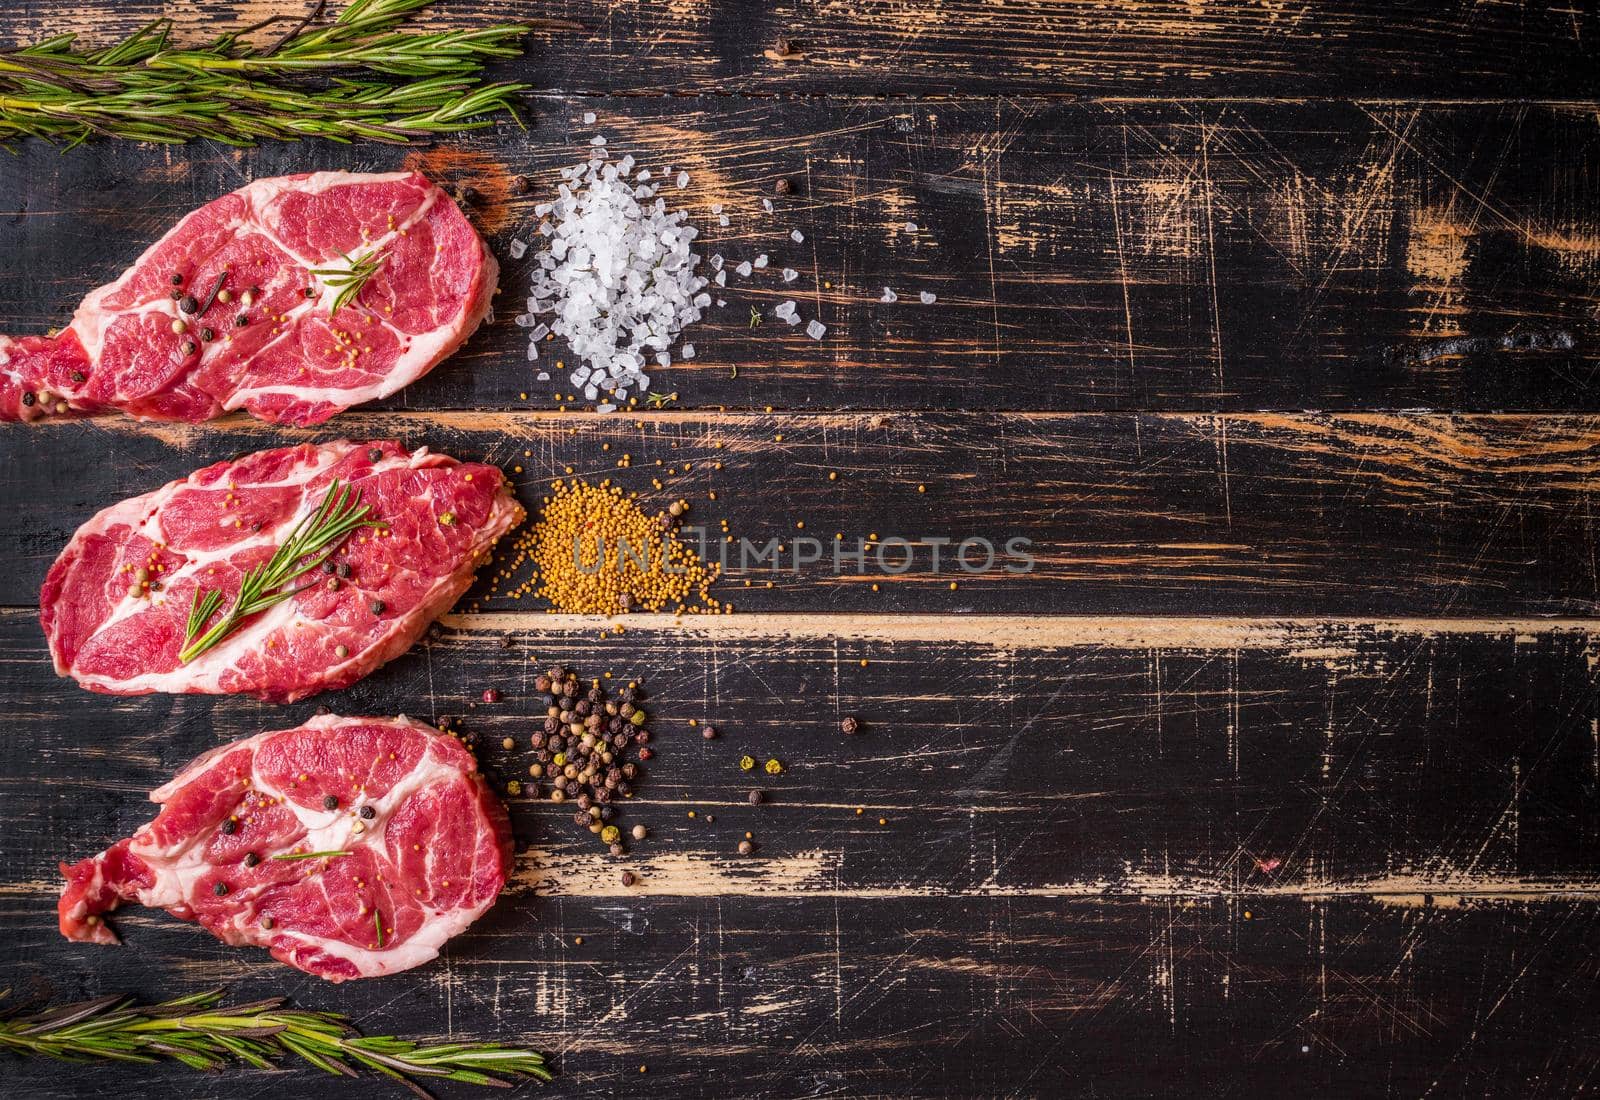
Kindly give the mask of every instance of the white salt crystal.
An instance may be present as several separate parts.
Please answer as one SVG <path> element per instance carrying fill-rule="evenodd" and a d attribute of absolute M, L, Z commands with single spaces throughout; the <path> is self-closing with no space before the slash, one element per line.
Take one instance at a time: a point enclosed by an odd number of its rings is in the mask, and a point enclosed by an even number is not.
<path fill-rule="evenodd" d="M 883 289 L 883 294 L 878 301 L 890 304 L 898 302 L 898 296 L 892 288 L 885 286 Z"/>
<path fill-rule="evenodd" d="M 602 135 L 597 135 L 592 138 L 590 144 L 597 147 L 607 145 L 607 139 Z"/>
<path fill-rule="evenodd" d="M 603 414 L 614 412 L 618 406 L 607 401 L 596 406 L 596 412 Z"/>
<path fill-rule="evenodd" d="M 826 326 L 817 320 L 814 319 L 808 323 L 805 331 L 807 335 L 814 340 L 820 341 L 826 333 Z"/>
<path fill-rule="evenodd" d="M 723 211 L 723 204 L 719 203 L 716 203 L 711 206 L 711 212 L 715 214 L 721 214 Z"/>
<path fill-rule="evenodd" d="M 727 273 L 726 270 L 718 270 L 714 277 L 714 282 L 719 286 L 726 286 Z"/>
<path fill-rule="evenodd" d="M 728 227 L 730 223 L 729 217 L 725 214 L 719 215 L 718 220 L 719 227 Z"/>
<path fill-rule="evenodd" d="M 762 204 L 765 212 L 772 213 L 774 209 L 773 204 L 770 198 L 762 198 Z"/>
<path fill-rule="evenodd" d="M 689 173 L 686 171 L 680 171 L 675 180 L 677 188 L 682 189 L 686 188 L 689 182 Z"/>
<path fill-rule="evenodd" d="M 803 233 L 797 229 L 791 231 L 790 238 L 796 243 L 803 243 L 805 238 Z"/>
<path fill-rule="evenodd" d="M 520 259 L 526 254 L 528 246 L 522 239 L 514 238 L 509 242 L 508 251 L 512 259 Z"/>
<path fill-rule="evenodd" d="M 720 308 L 725 307 L 727 303 L 725 300 L 719 298 L 716 301 L 716 306 Z"/>
<path fill-rule="evenodd" d="M 735 269 L 736 273 L 742 277 L 749 277 L 752 273 L 752 264 L 748 261 L 742 261 Z"/>
<path fill-rule="evenodd" d="M 543 382 L 551 380 L 548 371 L 541 371 L 536 374 L 536 380 Z"/>
<path fill-rule="evenodd" d="M 905 230 L 909 233 L 916 233 L 918 230 L 918 225 L 913 221 L 907 221 L 905 224 Z"/>
<path fill-rule="evenodd" d="M 752 266 L 756 269 L 763 269 L 767 267 L 769 259 L 766 253 L 761 253 L 755 259 Z"/>
<path fill-rule="evenodd" d="M 596 120 L 596 116 L 594 112 L 587 112 L 583 114 L 582 119 L 584 124 L 589 125 L 594 124 Z"/>
<path fill-rule="evenodd" d="M 679 353 L 680 359 L 687 360 L 695 358 L 696 352 L 694 343 L 683 343 L 680 347 Z"/>
<path fill-rule="evenodd" d="M 925 291 L 921 291 L 919 295 L 922 304 L 929 305 L 934 304 L 938 297 L 933 293 Z"/>

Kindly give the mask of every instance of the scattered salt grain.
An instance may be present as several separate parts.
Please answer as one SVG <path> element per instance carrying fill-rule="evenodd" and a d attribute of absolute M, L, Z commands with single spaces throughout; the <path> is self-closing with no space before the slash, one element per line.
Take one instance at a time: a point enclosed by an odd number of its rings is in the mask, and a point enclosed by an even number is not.
<path fill-rule="evenodd" d="M 752 273 L 752 265 L 750 261 L 742 261 L 735 269 L 736 273 L 742 277 L 749 277 Z"/>
<path fill-rule="evenodd" d="M 679 353 L 680 359 L 685 360 L 693 359 L 696 354 L 695 344 L 691 343 L 683 343 L 680 348 Z"/>
<path fill-rule="evenodd" d="M 758 255 L 753 262 L 754 269 L 763 269 L 767 267 L 769 260 L 767 254 L 763 253 Z"/>
<path fill-rule="evenodd" d="M 913 221 L 907 221 L 905 224 L 905 231 L 909 233 L 914 233 L 918 232 L 918 225 Z"/>
<path fill-rule="evenodd" d="M 726 286 L 727 274 L 726 270 L 718 270 L 714 277 L 714 282 L 719 286 Z"/>
<path fill-rule="evenodd" d="M 774 207 L 770 198 L 762 198 L 762 204 L 765 212 L 770 213 L 774 212 Z"/>
<path fill-rule="evenodd" d="M 931 292 L 923 291 L 918 294 L 923 305 L 932 305 L 937 301 L 937 295 Z"/>
<path fill-rule="evenodd" d="M 721 214 L 723 211 L 723 204 L 719 203 L 716 203 L 711 205 L 711 212 L 715 214 Z"/>
<path fill-rule="evenodd" d="M 808 323 L 805 331 L 808 336 L 814 340 L 820 341 L 826 333 L 826 326 L 819 321 L 814 319 Z"/>
<path fill-rule="evenodd" d="M 783 283 L 789 283 L 794 281 L 798 276 L 798 272 L 794 269 L 786 267 L 782 269 L 781 275 Z"/>
<path fill-rule="evenodd" d="M 546 371 L 541 371 L 536 374 L 536 380 L 543 382 L 550 380 L 550 374 Z"/>
<path fill-rule="evenodd" d="M 528 246 L 526 242 L 520 239 L 513 239 L 509 242 L 508 251 L 512 259 L 520 259 L 526 254 Z"/>
<path fill-rule="evenodd" d="M 604 146 L 607 144 L 607 139 L 602 135 L 597 135 L 591 139 L 590 144 L 597 147 Z"/>
<path fill-rule="evenodd" d="M 676 185 L 678 189 L 682 189 L 686 188 L 689 182 L 689 173 L 686 171 L 680 171 L 676 178 Z"/>
<path fill-rule="evenodd" d="M 594 112 L 585 112 L 582 117 L 584 124 L 589 125 L 594 124 L 596 120 L 596 116 Z"/>
<path fill-rule="evenodd" d="M 803 243 L 805 239 L 804 234 L 797 229 L 791 231 L 790 238 L 796 243 Z"/>
<path fill-rule="evenodd" d="M 730 224 L 730 218 L 725 214 L 719 215 L 718 220 L 719 227 L 727 228 Z"/>

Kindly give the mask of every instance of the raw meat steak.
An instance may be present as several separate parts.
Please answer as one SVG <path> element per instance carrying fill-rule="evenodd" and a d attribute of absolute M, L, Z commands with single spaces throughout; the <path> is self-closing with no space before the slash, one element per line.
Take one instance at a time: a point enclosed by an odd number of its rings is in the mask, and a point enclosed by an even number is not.
<path fill-rule="evenodd" d="M 144 419 L 200 422 L 241 407 L 261 419 L 299 425 L 317 424 L 345 408 L 391 394 L 429 371 L 465 341 L 489 311 L 498 265 L 453 200 L 421 175 L 324 172 L 259 180 L 189 213 L 116 281 L 89 294 L 64 332 L 52 337 L 0 338 L 0 421 L 87 414 L 117 409 Z M 338 280 L 311 275 L 313 269 L 348 269 L 346 258 L 384 258 L 381 266 L 350 303 L 332 313 Z M 203 311 L 221 275 L 221 294 Z"/>
<path fill-rule="evenodd" d="M 524 512 L 497 466 L 465 463 L 421 449 L 410 454 L 394 442 L 337 442 L 264 451 L 209 466 L 180 481 L 109 507 L 81 526 L 48 573 L 41 592 L 41 620 L 58 674 L 71 676 L 90 690 L 121 695 L 151 693 L 244 693 L 284 703 L 350 684 L 408 649 L 428 625 L 462 595 L 499 538 L 523 520 Z M 221 614 L 232 607 L 244 573 L 272 556 L 302 517 L 318 509 L 336 478 L 357 491 L 387 528 L 357 530 L 329 560 L 338 572 L 301 578 L 311 586 L 244 621 L 239 629 L 186 664 L 179 660 L 196 589 L 221 591 Z"/>
<path fill-rule="evenodd" d="M 60 868 L 67 880 L 58 905 L 61 932 L 70 939 L 108 944 L 118 940 L 100 916 L 131 900 L 196 922 L 227 944 L 265 946 L 278 961 L 334 982 L 399 972 L 426 962 L 491 906 L 511 871 L 512 839 L 506 812 L 477 771 L 474 758 L 457 740 L 406 718 L 346 718 L 329 715 L 289 730 L 269 732 L 212 749 L 150 795 L 162 808 L 154 820 L 97 856 Z M 314 858 L 278 858 L 316 852 L 348 853 Z"/>

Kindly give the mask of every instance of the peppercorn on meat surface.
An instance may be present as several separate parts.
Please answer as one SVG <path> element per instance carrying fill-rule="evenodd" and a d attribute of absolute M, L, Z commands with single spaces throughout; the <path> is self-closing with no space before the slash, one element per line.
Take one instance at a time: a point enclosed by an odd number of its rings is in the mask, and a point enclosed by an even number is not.
<path fill-rule="evenodd" d="M 30 424 L 0 424 L 0 690 L 16 730 L 0 750 L 0 987 L 61 1002 L 126 990 L 148 1003 L 213 988 L 347 1014 L 367 1032 L 543 1050 L 559 1097 L 1314 1095 L 1549 1098 L 1583 1095 L 1600 1071 L 1599 721 L 1600 349 L 1596 17 L 1589 9 L 1418 2 L 1115 4 L 1111 0 L 699 5 L 567 1 L 485 78 L 528 85 L 519 117 L 413 144 L 263 141 L 257 148 L 11 139 L 0 163 L 0 392 Z M 303 175 L 427 182 L 450 241 L 483 241 L 478 292 L 398 215 L 301 257 L 328 271 L 290 318 L 383 313 L 387 292 L 460 303 L 448 363 L 336 396 L 213 419 L 140 420 L 85 403 L 100 380 L 76 304 L 218 196 Z M 295 727 L 317 761 L 336 745 L 337 715 L 406 715 L 402 738 L 435 747 L 477 825 L 422 837 L 424 892 L 497 868 L 504 888 L 414 907 L 382 841 L 400 812 L 377 797 L 368 757 L 273 774 L 280 807 L 212 817 L 192 835 L 205 874 L 141 884 L 153 834 L 213 750 Z M 0 13 L 0 44 L 70 32 L 103 47 L 157 18 L 179 45 L 249 26 L 264 51 L 316 5 L 19 0 Z M 345 1094 L 328 1075 L 0 1058 L 8 1093 L 57 1100 L 102 1092 Z M 191 634 L 192 575 L 166 558 L 255 561 L 326 500 L 332 569 L 258 594 L 283 601 L 232 621 L 234 574 Z M 215 268 L 149 291 L 177 348 L 253 287 L 227 279 L 202 319 Z M 334 985 L 301 976 L 273 937 L 325 935 L 357 969 L 438 956 L 405 972 Z M 275 861 L 251 839 L 292 807 L 294 820 L 367 854 Z M 214 543 L 96 534 L 101 511 L 157 490 L 165 504 L 122 525 L 177 523 Z M 526 3 L 422 6 L 423 31 L 528 19 Z M 305 457 L 323 479 L 235 477 L 267 454 Z M 274 630 L 293 648 L 292 675 L 244 673 Z M 62 864 L 99 852 L 68 888 L 71 934 L 122 941 L 106 948 L 61 936 Z M 84 691 L 216 681 L 274 696 Z M 207 361 L 271 332 L 254 317 L 195 351 Z M 75 600 L 37 599 L 65 547 Z M 325 916 L 290 934 L 272 889 Z M 384 557 L 407 516 L 426 563 Z M 514 850 L 499 854 L 491 803 L 505 806 Z M 361 501 L 328 502 L 334 463 Z M 152 823 L 144 792 L 170 794 Z"/>

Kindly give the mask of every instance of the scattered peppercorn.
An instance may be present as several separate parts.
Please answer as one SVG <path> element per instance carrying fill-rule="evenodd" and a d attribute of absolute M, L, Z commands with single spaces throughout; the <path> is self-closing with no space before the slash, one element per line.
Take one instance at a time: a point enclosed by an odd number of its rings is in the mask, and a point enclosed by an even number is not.
<path fill-rule="evenodd" d="M 215 333 L 213 329 L 209 327 L 202 328 L 201 335 L 202 342 L 203 341 L 209 342 L 215 339 Z"/>
<path fill-rule="evenodd" d="M 220 827 L 220 831 L 226 835 L 231 835 L 235 833 L 237 829 L 237 820 L 231 817 L 224 820 Z"/>
<path fill-rule="evenodd" d="M 337 809 L 339 802 L 338 797 L 332 794 L 327 794 L 322 800 L 322 805 L 325 810 L 332 810 Z"/>
<path fill-rule="evenodd" d="M 748 795 L 748 802 L 752 805 L 760 805 L 764 800 L 764 794 L 759 790 L 752 789 Z"/>
<path fill-rule="evenodd" d="M 638 880 L 636 875 L 631 871 L 623 871 L 620 877 L 623 886 L 628 887 L 635 885 Z"/>
<path fill-rule="evenodd" d="M 738 846 L 738 852 L 742 855 L 749 855 L 753 853 L 755 849 L 753 842 L 749 840 L 742 840 Z"/>
<path fill-rule="evenodd" d="M 501 699 L 501 694 L 497 689 L 489 688 L 482 692 L 482 701 L 489 704 L 498 703 Z"/>
<path fill-rule="evenodd" d="M 780 177 L 775 181 L 774 188 L 775 192 L 780 195 L 787 195 L 793 192 L 794 186 L 791 180 L 786 177 Z"/>
<path fill-rule="evenodd" d="M 854 735 L 859 731 L 860 725 L 859 720 L 854 716 L 846 716 L 841 722 L 841 731 L 847 735 Z"/>
<path fill-rule="evenodd" d="M 346 659 L 349 655 L 349 651 L 347 647 L 341 644 L 335 647 L 335 656 L 340 659 Z"/>
<path fill-rule="evenodd" d="M 363 805 L 359 811 L 359 816 L 365 820 L 372 820 L 376 815 L 376 811 L 374 807 L 370 805 Z"/>
<path fill-rule="evenodd" d="M 703 729 L 702 734 L 703 739 L 708 740 L 715 740 L 718 736 L 718 730 L 713 726 L 708 726 Z"/>
<path fill-rule="evenodd" d="M 256 853 L 252 851 L 246 853 L 242 860 L 243 864 L 247 869 L 258 865 L 261 861 L 260 856 Z"/>
<path fill-rule="evenodd" d="M 218 881 L 213 888 L 214 895 L 220 897 L 225 896 L 229 893 L 229 888 L 224 882 Z"/>
<path fill-rule="evenodd" d="M 386 608 L 384 601 L 375 598 L 370 605 L 372 613 L 375 615 L 381 614 Z"/>
<path fill-rule="evenodd" d="M 783 765 L 776 759 L 769 759 L 764 766 L 764 770 L 769 774 L 774 775 L 780 774 L 783 770 Z"/>
<path fill-rule="evenodd" d="M 632 832 L 632 837 L 636 840 L 644 840 L 648 835 L 648 829 L 642 824 L 638 824 L 633 827 Z"/>
<path fill-rule="evenodd" d="M 740 758 L 739 765 L 742 771 L 750 771 L 755 767 L 756 761 L 752 756 L 746 755 Z"/>
<path fill-rule="evenodd" d="M 178 307 L 183 313 L 192 314 L 197 311 L 199 303 L 192 295 L 186 295 L 178 300 Z"/>

